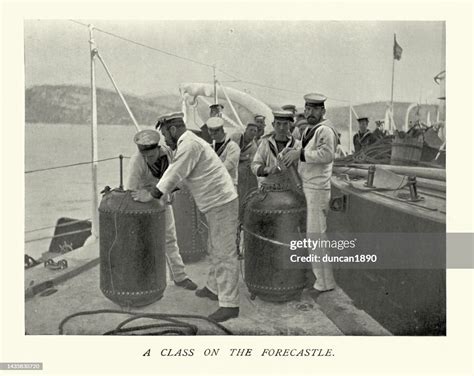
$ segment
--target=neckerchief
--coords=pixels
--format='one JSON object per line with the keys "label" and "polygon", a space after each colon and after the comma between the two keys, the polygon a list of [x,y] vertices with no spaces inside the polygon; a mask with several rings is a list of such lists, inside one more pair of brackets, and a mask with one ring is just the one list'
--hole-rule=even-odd
{"label": "neckerchief", "polygon": [[359,131],[358,133],[359,139],[359,143],[362,143],[367,136],[370,135],[370,131],[368,130],[367,129],[365,133],[361,135]]}
{"label": "neckerchief", "polygon": [[151,166],[148,162],[147,165],[151,172],[154,177],[160,179],[163,175],[169,165],[169,161],[167,156],[165,155],[159,157]]}
{"label": "neckerchief", "polygon": [[223,144],[216,152],[215,147],[216,142],[214,140],[213,143],[213,148],[218,156],[220,157],[225,150],[228,144],[231,140],[229,137]]}
{"label": "neckerchief", "polygon": [[[268,138],[268,141],[269,147],[273,155],[277,158],[279,153],[275,145]],[[290,136],[286,146],[289,147],[293,147],[295,143],[295,141],[294,137]],[[272,137],[273,139],[274,141],[274,137]]]}
{"label": "neckerchief", "polygon": [[325,118],[324,120],[313,127],[314,128],[307,127],[302,137],[302,148],[304,149],[312,138],[313,138],[317,130],[318,129],[323,125],[325,125],[331,129],[335,135],[336,139],[336,144],[338,139],[339,141],[339,136],[336,130],[330,125],[326,125],[327,120]]}
{"label": "neckerchief", "polygon": [[314,137],[316,131],[322,124],[323,123],[319,123],[312,128],[308,127],[307,128],[304,133],[302,139],[302,148],[304,149],[312,138]]}
{"label": "neckerchief", "polygon": [[244,141],[244,136],[242,133],[241,138],[239,144],[242,153],[243,152],[244,152],[252,146],[252,144],[253,140],[252,140],[248,143],[245,145],[243,145]]}

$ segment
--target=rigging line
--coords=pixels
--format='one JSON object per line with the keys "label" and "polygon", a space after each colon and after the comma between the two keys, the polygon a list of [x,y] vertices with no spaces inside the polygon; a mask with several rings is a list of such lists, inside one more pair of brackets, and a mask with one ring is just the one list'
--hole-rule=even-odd
{"label": "rigging line", "polygon": [[[98,28],[94,26],[94,30],[102,33],[119,39],[127,42],[133,44],[155,51],[166,55],[174,57],[207,67],[211,68],[215,67],[213,65],[196,60],[186,57],[185,57],[166,51],[133,40],[105,30]],[[83,26],[88,27],[90,26],[88,25],[72,19],[70,21]]]}
{"label": "rigging line", "polygon": [[87,219],[71,221],[56,225],[57,226],[51,226],[43,227],[25,231],[25,234],[34,232],[42,230],[50,229],[58,227],[63,227],[78,223],[83,223],[91,220],[91,218],[87,218]]}
{"label": "rigging line", "polygon": [[85,229],[68,232],[52,236],[45,236],[43,237],[26,240],[25,239],[25,244],[48,239],[53,239],[67,236],[82,233],[87,232],[91,232],[91,228],[85,228]]}
{"label": "rigging line", "polygon": [[[82,165],[90,164],[98,162],[108,161],[111,160],[117,159],[120,157],[110,157],[112,158],[107,158],[95,161],[81,162],[67,165],[57,166],[46,168],[25,171],[25,174],[33,173],[38,172],[64,168],[68,167],[72,167]],[[127,156],[123,156],[123,158],[127,159],[131,158]]]}
{"label": "rigging line", "polygon": [[241,79],[238,77],[229,73],[218,68],[216,70],[236,80],[231,82],[243,83],[269,89],[294,93],[301,94],[303,93],[294,90],[281,88],[262,84],[255,82],[245,80]]}
{"label": "rigging line", "polygon": [[[209,67],[214,69],[214,65],[202,62],[175,54],[153,47],[133,40],[105,30],[95,27],[94,26],[94,30],[109,35],[136,45],[156,51],[167,55],[189,61],[198,64]],[[301,94],[301,93],[296,91],[280,88],[268,86],[254,82],[243,80],[238,77],[223,70],[216,67],[216,70],[234,79],[238,82],[246,83],[252,85],[258,86],[270,89],[291,92]],[[72,19],[70,21],[77,24],[81,25],[85,27],[90,27],[86,24]]]}
{"label": "rigging line", "polygon": [[[266,85],[255,82],[240,79],[237,77],[219,69],[216,69],[234,79],[233,81],[220,81],[224,83],[226,82],[233,83],[245,83],[251,85],[269,89],[274,90],[287,92],[302,95],[308,94],[303,92],[289,89],[287,89],[271,86]],[[351,101],[349,100],[341,99],[327,96],[327,99],[337,102],[346,103],[350,103]]]}
{"label": "rigging line", "polygon": [[[164,54],[184,60],[191,62],[214,69],[215,67],[214,65],[206,63],[200,61],[185,57],[166,51],[133,40],[105,30],[95,27],[94,26],[94,30],[105,34],[139,46]],[[234,75],[216,67],[216,70],[238,81],[239,82],[243,83],[273,90],[282,91],[303,95],[304,93],[298,91],[287,89],[271,86],[266,85],[255,82],[240,79],[240,78]],[[85,27],[90,27],[86,24],[72,19],[70,21]],[[349,103],[351,101],[343,100],[329,97],[327,98],[336,101]]]}

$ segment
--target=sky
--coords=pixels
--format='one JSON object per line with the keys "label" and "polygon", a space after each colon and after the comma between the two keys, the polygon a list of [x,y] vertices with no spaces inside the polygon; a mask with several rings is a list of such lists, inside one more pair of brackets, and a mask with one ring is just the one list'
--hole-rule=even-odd
{"label": "sky", "polygon": [[[394,32],[403,51],[401,61],[395,61],[394,101],[437,103],[439,88],[432,78],[444,69],[443,22],[435,21],[135,21],[94,20],[95,27],[171,53],[218,66],[217,79],[229,86],[245,91],[270,104],[283,104],[290,103],[302,106],[304,93],[315,92],[322,93],[329,97],[328,106],[345,105],[348,100],[353,104],[390,100],[392,75]],[[90,85],[89,33],[87,28],[67,20],[26,20],[25,25],[25,87],[44,84],[71,84]],[[212,82],[212,68],[193,63],[126,42],[96,30],[95,38],[98,48],[120,89],[126,93],[141,95],[178,93],[178,84],[185,82]],[[97,66],[97,86],[114,89],[101,66]],[[235,81],[235,78],[285,90],[276,90]],[[230,73],[233,77],[223,74],[220,70]],[[78,20],[87,24],[91,20]]]}

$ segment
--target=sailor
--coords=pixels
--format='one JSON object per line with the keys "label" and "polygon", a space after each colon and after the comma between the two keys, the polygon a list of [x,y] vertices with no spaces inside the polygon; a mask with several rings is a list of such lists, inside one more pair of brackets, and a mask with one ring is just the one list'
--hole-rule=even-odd
{"label": "sailor", "polygon": [[361,117],[357,119],[359,124],[359,130],[353,137],[353,141],[355,152],[361,151],[361,149],[374,143],[376,140],[368,128],[369,121],[368,117]]}
{"label": "sailor", "polygon": [[[154,130],[145,130],[138,132],[133,139],[139,150],[130,158],[129,171],[126,187],[130,190],[138,190],[145,189],[149,191],[153,189],[159,181],[168,167],[172,160],[172,152],[170,148],[165,145],[160,145],[160,136],[158,132]],[[171,271],[172,278],[177,286],[190,290],[196,290],[197,286],[187,275],[185,271],[185,266],[181,257],[177,241],[174,215],[170,204],[165,204],[165,225],[166,259]]]}
{"label": "sailor", "polygon": [[224,120],[219,117],[212,117],[207,121],[207,125],[212,142],[212,147],[223,163],[230,175],[236,187],[238,183],[238,172],[240,152],[239,145],[226,135],[224,128]]}
{"label": "sailor", "polygon": [[284,105],[280,108],[284,111],[288,111],[292,113],[293,115],[293,120],[291,124],[290,125],[290,130],[289,128],[290,134],[292,134],[295,128],[295,123],[294,123],[297,111],[296,106],[292,104],[287,104],[289,105]]}
{"label": "sailor", "polygon": [[387,134],[386,130],[384,130],[384,120],[382,119],[380,119],[375,121],[376,127],[372,134],[375,140],[383,139]]}
{"label": "sailor", "polygon": [[155,199],[160,199],[170,193],[181,183],[186,185],[193,197],[199,210],[205,215],[209,228],[209,251],[211,263],[206,286],[196,291],[198,297],[211,299],[219,302],[219,309],[209,316],[210,319],[220,322],[239,316],[239,293],[238,289],[239,271],[236,243],[238,220],[238,199],[235,187],[229,174],[221,161],[210,145],[193,133],[187,130],[183,118],[183,113],[174,113],[161,116],[158,122],[157,126],[165,137],[166,144],[176,151],[172,162],[158,183],[151,192],[143,189],[132,193],[135,200],[145,202]]}
{"label": "sailor", "polygon": [[[212,118],[217,117],[222,118],[222,112],[224,108],[225,107],[221,104],[217,103],[215,104],[211,104],[209,107],[210,111],[209,116],[209,118]],[[201,126],[201,138],[202,138],[209,143],[212,143],[212,139],[209,133],[207,122]]]}
{"label": "sailor", "polygon": [[258,146],[255,140],[259,127],[254,123],[248,123],[245,132],[234,139],[238,144],[240,148],[240,152],[238,174],[238,184],[237,186],[240,206],[239,211],[239,219],[243,221],[243,205],[245,197],[249,191],[257,187],[257,180],[251,169],[251,163],[257,150]]}
{"label": "sailor", "polygon": [[[283,163],[281,163],[281,159],[286,150],[300,147],[300,142],[290,135],[289,131],[290,125],[293,120],[293,114],[288,111],[273,111],[274,121],[272,124],[274,131],[269,135],[262,139],[251,165],[252,172],[258,177],[261,185],[272,185],[276,184],[283,186],[295,188],[295,183],[293,177]],[[295,166],[299,160],[295,160]]]}
{"label": "sailor", "polygon": [[301,140],[302,135],[304,131],[308,125],[308,123],[305,117],[304,118],[304,113],[297,113],[295,116],[295,127],[292,133],[293,137],[294,137],[299,140]]}
{"label": "sailor", "polygon": [[264,135],[265,131],[265,125],[266,127],[265,120],[265,116],[256,114],[254,117],[254,122],[258,127],[258,131],[257,135],[255,139],[257,143],[258,144],[259,144],[261,137]]}
{"label": "sailor", "polygon": [[[325,105],[326,97],[320,94],[312,93],[304,96],[305,102],[305,116],[309,124],[302,136],[301,148],[296,150],[289,150],[282,159],[286,166],[299,161],[299,171],[302,181],[307,204],[307,237],[326,239],[326,218],[328,214],[330,201],[332,168],[338,137],[330,121],[325,118]],[[311,265],[316,280],[310,293],[315,301],[321,293],[332,290],[336,287],[331,264],[323,262],[316,262]],[[321,247],[314,250],[308,249],[321,259],[328,252]]]}

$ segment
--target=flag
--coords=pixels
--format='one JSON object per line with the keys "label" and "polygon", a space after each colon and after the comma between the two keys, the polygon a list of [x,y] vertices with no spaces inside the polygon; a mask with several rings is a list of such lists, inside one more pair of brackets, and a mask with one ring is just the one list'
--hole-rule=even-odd
{"label": "flag", "polygon": [[394,38],[393,55],[393,59],[398,60],[400,60],[402,55],[402,51],[403,51],[402,47],[397,43],[396,39],[396,35],[394,33]]}

